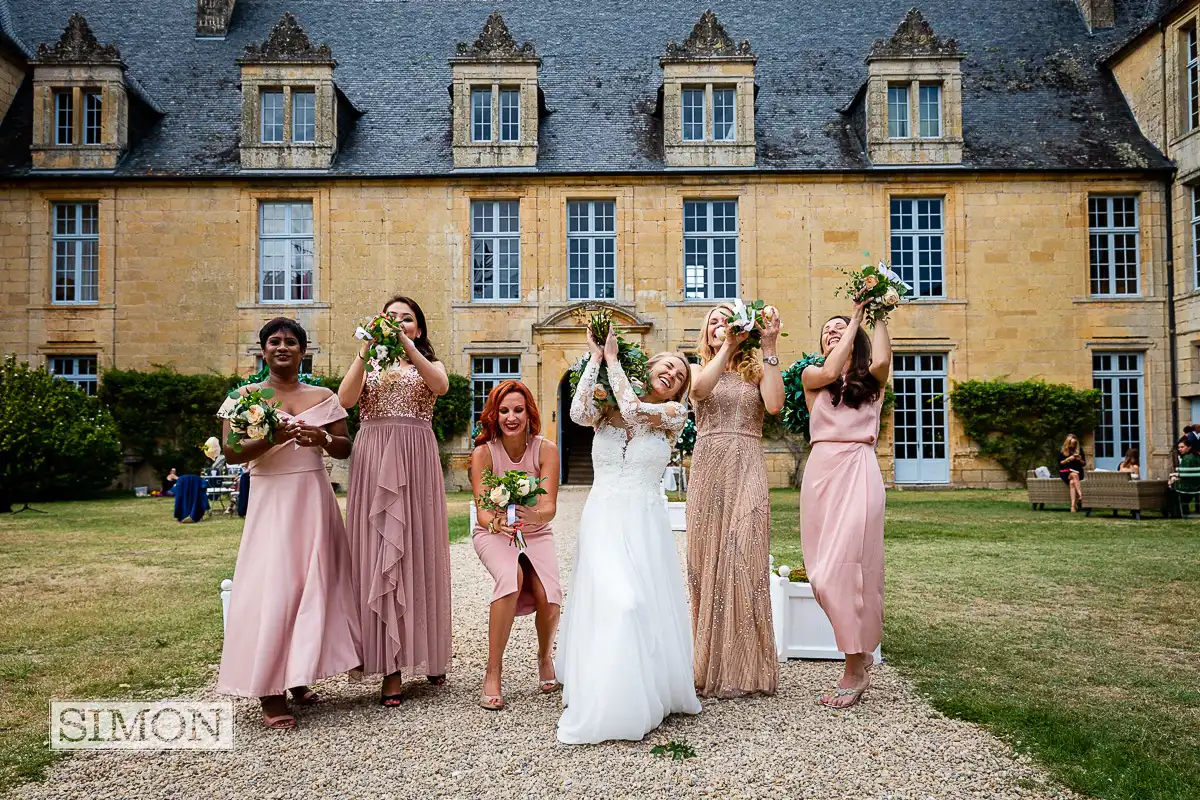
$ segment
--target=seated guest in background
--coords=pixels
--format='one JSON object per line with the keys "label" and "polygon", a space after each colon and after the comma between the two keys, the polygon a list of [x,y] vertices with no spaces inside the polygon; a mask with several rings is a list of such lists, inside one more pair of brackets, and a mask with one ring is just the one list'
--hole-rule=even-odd
{"label": "seated guest in background", "polygon": [[1131,473],[1131,480],[1140,480],[1139,452],[1137,448],[1129,448],[1126,453],[1124,459],[1119,466],[1119,472]]}
{"label": "seated guest in background", "polygon": [[167,475],[164,479],[164,495],[169,496],[174,496],[174,489],[179,477],[174,467],[172,467]]}
{"label": "seated guest in background", "polygon": [[1068,484],[1071,502],[1071,513],[1077,512],[1082,503],[1081,479],[1086,464],[1079,441],[1074,434],[1070,434],[1066,438],[1059,454],[1059,473],[1062,480]]}

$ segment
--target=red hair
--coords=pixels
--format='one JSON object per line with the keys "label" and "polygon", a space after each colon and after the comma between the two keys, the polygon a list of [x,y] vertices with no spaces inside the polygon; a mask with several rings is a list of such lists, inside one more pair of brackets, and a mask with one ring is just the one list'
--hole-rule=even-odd
{"label": "red hair", "polygon": [[535,436],[540,433],[541,420],[533,394],[527,386],[518,380],[510,379],[497,384],[490,392],[479,419],[481,431],[473,442],[477,447],[501,436],[498,421],[500,403],[504,397],[513,392],[521,394],[526,402],[526,409],[531,435]]}

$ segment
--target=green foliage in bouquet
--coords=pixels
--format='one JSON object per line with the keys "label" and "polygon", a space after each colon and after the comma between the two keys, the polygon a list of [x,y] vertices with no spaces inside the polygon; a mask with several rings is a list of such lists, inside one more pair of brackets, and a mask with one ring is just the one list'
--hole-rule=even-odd
{"label": "green foliage in bouquet", "polygon": [[[611,325],[618,340],[618,357],[620,365],[636,394],[640,397],[645,395],[648,378],[648,357],[640,345],[628,341],[621,336],[621,331],[613,325],[609,312],[602,310],[589,318],[588,327],[595,339],[603,345]],[[595,400],[599,403],[616,407],[616,400],[608,376],[607,363],[601,363],[595,391]],[[584,355],[569,371],[569,380],[572,396],[577,392],[579,383],[587,364],[588,356]]]}
{"label": "green foliage in bouquet", "polygon": [[278,413],[278,404],[271,402],[275,395],[275,389],[268,387],[257,387],[251,389],[241,388],[232,390],[228,393],[226,402],[219,411],[218,416],[229,420],[230,430],[224,442],[236,452],[242,452],[241,443],[246,440],[265,440],[274,445],[274,432],[280,421]]}
{"label": "green foliage in bouquet", "polygon": [[1058,449],[1068,433],[1080,435],[1095,428],[1099,420],[1101,395],[1096,389],[1081,390],[1066,384],[1052,384],[1039,380],[1012,382],[998,379],[989,381],[973,380],[955,384],[949,396],[956,418],[961,421],[968,436],[978,444],[980,455],[1000,463],[1012,480],[1024,483],[1026,472],[1040,464],[1056,464]]}
{"label": "green foliage in bouquet", "polygon": [[10,355],[0,363],[0,511],[10,511],[13,503],[50,499],[72,499],[106,488],[118,475],[122,463],[118,429],[111,415],[95,397],[90,397],[69,382],[55,378],[44,370],[34,369]]}
{"label": "green foliage in bouquet", "polygon": [[885,262],[881,261],[876,265],[867,264],[854,271],[840,270],[850,278],[844,285],[835,292],[835,296],[844,296],[856,303],[865,301],[864,320],[869,326],[873,327],[899,305],[911,290],[895,272]]}
{"label": "green foliage in bouquet", "polygon": [[675,445],[675,450],[683,455],[691,455],[694,451],[696,440],[696,426],[693,418],[689,417]]}

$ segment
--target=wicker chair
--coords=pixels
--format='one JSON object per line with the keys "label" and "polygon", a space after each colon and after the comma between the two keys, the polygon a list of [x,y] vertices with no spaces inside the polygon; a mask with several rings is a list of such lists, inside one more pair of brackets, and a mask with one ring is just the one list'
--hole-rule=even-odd
{"label": "wicker chair", "polygon": [[1027,484],[1029,500],[1034,510],[1044,509],[1046,503],[1070,505],[1069,487],[1057,476],[1049,478],[1037,478],[1035,471],[1031,470],[1027,472]]}
{"label": "wicker chair", "polygon": [[1166,481],[1158,480],[1133,480],[1130,473],[1118,472],[1101,472],[1089,471],[1083,484],[1083,507],[1088,516],[1096,509],[1112,509],[1115,517],[1119,510],[1130,510],[1134,519],[1141,519],[1141,512],[1145,510],[1161,511],[1165,505]]}

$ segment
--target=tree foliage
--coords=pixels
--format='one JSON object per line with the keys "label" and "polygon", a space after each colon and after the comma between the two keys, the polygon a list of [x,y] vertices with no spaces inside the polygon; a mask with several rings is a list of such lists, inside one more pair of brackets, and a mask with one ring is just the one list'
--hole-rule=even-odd
{"label": "tree foliage", "polygon": [[112,417],[96,398],[89,396],[68,382],[54,378],[44,370],[33,369],[10,354],[0,365],[0,510],[9,510],[12,503],[49,499],[71,498],[103,489],[109,485],[119,473],[121,462],[118,431]]}
{"label": "tree foliage", "polygon": [[1027,471],[1040,464],[1057,464],[1057,451],[1068,433],[1081,436],[1097,426],[1100,409],[1100,391],[1093,389],[1081,390],[1068,385],[1047,383],[1041,380],[1014,382],[998,379],[989,381],[973,380],[955,384],[950,394],[951,404],[967,435],[978,445],[980,455],[1000,463],[1012,480],[1024,482]]}
{"label": "tree foliage", "polygon": [[473,411],[473,399],[471,381],[466,377],[452,373],[448,375],[449,388],[446,394],[438,398],[434,411],[432,425],[438,444],[443,444],[465,433],[471,420]]}

